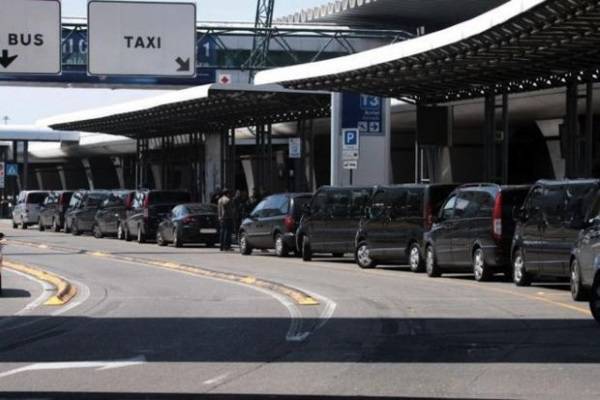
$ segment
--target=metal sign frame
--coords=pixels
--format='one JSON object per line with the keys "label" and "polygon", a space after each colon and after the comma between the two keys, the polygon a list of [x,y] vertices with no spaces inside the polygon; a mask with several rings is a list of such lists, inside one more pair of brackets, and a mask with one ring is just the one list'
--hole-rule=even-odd
{"label": "metal sign frame", "polygon": [[[88,45],[87,58],[87,66],[86,71],[88,76],[99,77],[97,76],[120,77],[143,78],[152,77],[159,78],[186,79],[195,78],[197,74],[197,58],[198,54],[197,25],[197,4],[194,2],[157,2],[152,1],[110,0],[89,0],[87,7],[87,17],[88,21],[87,30]],[[89,34],[91,30],[91,21],[89,17],[90,13],[90,6],[94,3],[99,3],[103,4],[110,3],[119,5],[128,4],[162,5],[182,5],[193,6],[194,10],[194,24],[193,28],[194,48],[192,59],[190,61],[190,67],[192,74],[188,75],[172,75],[150,74],[102,74],[92,73],[90,70],[91,43]]]}
{"label": "metal sign frame", "polygon": [[43,3],[52,2],[57,3],[58,7],[58,18],[59,18],[57,27],[58,33],[58,60],[59,60],[57,72],[14,72],[0,71],[0,77],[4,75],[15,76],[13,75],[34,76],[60,76],[62,73],[63,61],[63,54],[62,49],[63,45],[62,40],[62,7],[61,0],[36,0]]}

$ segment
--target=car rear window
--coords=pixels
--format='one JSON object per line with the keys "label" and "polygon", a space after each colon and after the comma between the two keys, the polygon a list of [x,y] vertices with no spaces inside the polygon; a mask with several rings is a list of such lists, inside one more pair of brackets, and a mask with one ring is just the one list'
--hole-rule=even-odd
{"label": "car rear window", "polygon": [[300,216],[303,212],[305,206],[310,203],[312,197],[308,196],[301,196],[299,197],[295,197],[293,200],[293,208],[292,212],[294,216]]}
{"label": "car rear window", "polygon": [[190,194],[186,192],[150,192],[149,196],[149,200],[150,204],[175,204],[189,202],[190,200]]}
{"label": "car rear window", "polygon": [[46,193],[29,193],[27,197],[27,204],[42,204],[48,194]]}
{"label": "car rear window", "polygon": [[502,196],[502,217],[507,219],[512,220],[515,208],[521,208],[529,192],[529,189],[524,188],[522,189],[514,189],[503,191]]}
{"label": "car rear window", "polygon": [[110,195],[107,193],[90,193],[87,198],[86,202],[88,206],[98,206]]}

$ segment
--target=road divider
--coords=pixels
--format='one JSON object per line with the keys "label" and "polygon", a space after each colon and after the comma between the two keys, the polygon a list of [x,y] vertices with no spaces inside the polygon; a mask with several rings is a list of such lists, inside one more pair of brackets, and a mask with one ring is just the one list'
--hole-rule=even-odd
{"label": "road divider", "polygon": [[39,243],[15,239],[10,239],[9,243],[32,247],[48,249],[57,251],[72,252],[88,255],[95,257],[137,263],[170,270],[177,271],[204,277],[242,284],[272,291],[283,295],[291,299],[297,304],[303,306],[316,306],[321,303],[314,297],[302,291],[283,284],[262,279],[252,276],[223,272],[202,268],[198,266],[165,261],[153,260],[140,257],[123,256],[95,250],[89,250],[58,245],[41,244]]}
{"label": "road divider", "polygon": [[3,261],[3,267],[22,273],[49,284],[53,286],[56,291],[56,293],[45,302],[44,305],[57,306],[61,306],[66,304],[77,295],[77,291],[76,287],[66,280],[57,275],[33,266],[24,264],[5,259]]}

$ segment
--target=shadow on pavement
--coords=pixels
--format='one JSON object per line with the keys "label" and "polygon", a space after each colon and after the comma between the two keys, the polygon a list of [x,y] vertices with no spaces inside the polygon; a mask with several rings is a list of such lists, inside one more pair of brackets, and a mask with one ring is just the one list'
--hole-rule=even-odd
{"label": "shadow on pavement", "polygon": [[[284,341],[290,325],[288,318],[127,318],[55,317],[36,322],[36,316],[15,317],[17,324],[28,323],[27,328],[1,331],[0,362],[30,362],[120,360],[142,355],[150,362],[291,362],[428,363],[600,363],[600,329],[591,318],[556,319],[428,318],[334,318],[302,343]],[[319,323],[318,319],[302,319],[302,326],[312,327]]]}
{"label": "shadow on pavement", "polygon": [[[267,394],[215,394],[209,393],[203,394],[181,393],[121,393],[99,392],[84,392],[80,393],[68,392],[34,392],[34,398],[52,400],[56,399],[73,400],[99,400],[103,399],[114,400],[322,400],[343,400],[347,399],[374,400],[391,400],[395,399],[402,400],[414,399],[414,397],[395,397],[353,396],[306,395],[289,395]],[[5,393],[0,393],[0,399],[32,399],[32,392],[7,392]],[[419,397],[418,400],[435,400],[443,398]],[[445,400],[462,400],[458,398],[444,397]]]}
{"label": "shadow on pavement", "polygon": [[26,298],[31,297],[31,293],[28,291],[23,289],[13,288],[2,288],[0,295],[0,298]]}

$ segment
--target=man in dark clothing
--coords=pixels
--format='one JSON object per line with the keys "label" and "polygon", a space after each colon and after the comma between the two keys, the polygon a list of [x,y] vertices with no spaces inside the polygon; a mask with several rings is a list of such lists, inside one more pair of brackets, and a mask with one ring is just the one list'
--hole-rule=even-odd
{"label": "man in dark clothing", "polygon": [[218,216],[220,224],[220,251],[229,251],[231,248],[231,241],[233,225],[233,219],[234,215],[233,208],[233,204],[230,195],[231,195],[228,189],[223,189],[222,195],[218,201]]}

